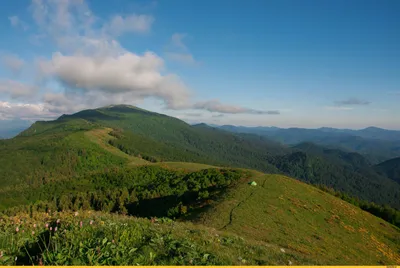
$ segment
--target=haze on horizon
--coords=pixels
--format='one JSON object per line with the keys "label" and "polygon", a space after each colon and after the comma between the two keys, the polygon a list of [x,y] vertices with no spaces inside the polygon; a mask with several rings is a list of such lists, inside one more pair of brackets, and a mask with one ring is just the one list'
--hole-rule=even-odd
{"label": "haze on horizon", "polygon": [[202,122],[221,125],[263,126],[316,128],[327,127],[358,129],[373,126],[389,129],[400,129],[400,26],[400,2],[395,0],[375,1],[371,0],[337,1],[295,0],[273,1],[190,1],[178,0],[164,1],[140,0],[136,1],[120,0],[112,2],[88,0],[17,0],[5,2],[0,12],[0,37],[3,41],[0,45],[0,124],[7,124],[11,119],[46,120],[85,109],[123,103],[170,115],[191,123]]}

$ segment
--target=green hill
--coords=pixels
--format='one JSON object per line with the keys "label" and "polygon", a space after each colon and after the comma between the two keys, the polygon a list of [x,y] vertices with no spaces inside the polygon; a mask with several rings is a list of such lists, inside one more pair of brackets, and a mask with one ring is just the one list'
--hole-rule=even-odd
{"label": "green hill", "polygon": [[[40,256],[45,264],[73,264],[72,259],[78,259],[74,264],[105,264],[107,255],[111,264],[229,264],[399,264],[400,232],[398,228],[358,208],[312,186],[284,176],[288,174],[314,184],[321,184],[352,193],[363,198],[397,206],[398,184],[384,177],[371,178],[361,171],[367,163],[359,156],[337,151],[330,151],[309,145],[299,148],[289,148],[253,134],[234,134],[204,125],[191,126],[177,119],[125,105],[118,105],[62,116],[55,121],[37,122],[13,139],[0,141],[0,210],[3,214],[0,224],[0,251],[5,252],[4,264],[13,264],[16,256],[19,264],[41,263],[35,256]],[[55,235],[53,247],[44,249],[40,241],[53,234],[48,229],[32,230],[34,221],[43,220],[49,223],[59,217],[66,223],[65,233]],[[161,222],[152,225],[148,220],[113,215],[113,213],[149,218],[155,217],[176,219],[173,224]],[[91,220],[108,222],[106,226],[96,229],[78,227],[81,220],[87,225]],[[40,215],[50,210],[59,212],[47,219]],[[73,218],[69,211],[80,211],[81,218]],[[69,255],[61,250],[65,247],[72,248],[74,253]],[[110,243],[111,238],[122,242],[117,247]],[[395,212],[389,222],[400,222]],[[249,169],[253,169],[277,175],[268,175]],[[248,185],[255,179],[257,186]],[[17,227],[25,232],[16,232]]]}
{"label": "green hill", "polygon": [[[68,183],[58,186],[59,191],[45,189],[42,193],[49,193],[49,202],[38,202],[35,206],[26,208],[27,212],[20,211],[11,217],[3,216],[0,225],[0,250],[6,252],[3,264],[12,264],[17,255],[17,264],[40,263],[39,257],[45,265],[93,265],[97,264],[120,265],[132,264],[151,265],[190,264],[205,265],[323,265],[398,264],[400,259],[400,230],[380,219],[311,186],[280,175],[268,175],[252,171],[229,171],[222,176],[214,169],[194,171],[188,174],[156,168],[144,167],[138,170],[130,169],[126,172],[112,172],[113,176],[99,174],[89,179],[94,188],[88,192],[89,183],[80,181],[70,184],[75,190],[68,187]],[[160,217],[157,221],[107,214],[111,211],[124,213],[124,207],[134,216]],[[164,213],[169,211],[175,215],[177,221],[163,220]],[[52,193],[63,192],[67,194],[58,201],[52,200]],[[213,190],[209,188],[209,195],[204,195],[204,189],[210,185],[220,186]],[[75,216],[66,210],[72,207],[74,211],[85,208]],[[104,212],[86,212],[95,205]],[[170,194],[181,192],[186,194],[172,198]],[[66,212],[55,212],[57,204]],[[248,185],[249,180],[257,181],[257,186]],[[180,177],[185,184],[178,183]],[[211,184],[204,184],[206,178]],[[11,240],[16,242],[10,247]],[[44,213],[51,210],[50,214]]]}
{"label": "green hill", "polygon": [[379,173],[386,176],[391,179],[399,183],[400,183],[400,157],[398,158],[396,158],[386,161],[375,166],[375,170]]}

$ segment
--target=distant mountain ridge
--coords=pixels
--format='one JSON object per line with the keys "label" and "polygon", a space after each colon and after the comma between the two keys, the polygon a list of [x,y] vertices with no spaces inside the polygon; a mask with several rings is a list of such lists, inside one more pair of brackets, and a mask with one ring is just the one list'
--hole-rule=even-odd
{"label": "distant mountain ridge", "polygon": [[288,145],[295,145],[304,142],[312,142],[324,146],[347,151],[352,151],[357,152],[367,157],[372,163],[376,164],[400,156],[400,131],[380,129],[382,128],[370,127],[359,130],[340,129],[328,128],[311,129],[301,128],[288,128],[266,127],[249,127],[226,125],[216,127],[235,133],[250,133],[260,135]]}

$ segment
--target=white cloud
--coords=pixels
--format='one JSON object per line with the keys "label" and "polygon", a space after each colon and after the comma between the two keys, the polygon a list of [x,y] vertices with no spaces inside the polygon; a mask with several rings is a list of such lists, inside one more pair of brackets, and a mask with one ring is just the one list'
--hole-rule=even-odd
{"label": "white cloud", "polygon": [[24,100],[31,98],[36,95],[39,89],[38,87],[30,85],[25,84],[17,81],[11,80],[7,80],[2,79],[4,80],[0,80],[0,93],[3,93],[7,95],[12,99],[26,99]]}
{"label": "white cloud", "polygon": [[38,120],[46,118],[54,118],[58,116],[58,115],[50,112],[45,108],[43,104],[34,104],[16,103],[12,103],[0,101],[0,120],[16,119],[33,120]]}
{"label": "white cloud", "polygon": [[214,112],[232,114],[270,114],[272,115],[279,114],[279,111],[266,111],[258,110],[231,105],[222,104],[217,100],[209,100],[211,101],[198,102],[193,105],[193,108],[196,109],[209,110],[207,111]]}
{"label": "white cloud", "polygon": [[124,17],[120,15],[117,15],[112,18],[110,22],[106,24],[103,28],[104,33],[109,34],[112,36],[119,36],[125,33],[133,32],[140,33],[144,33],[150,31],[152,25],[154,21],[154,17],[147,15],[139,15],[134,14]]}
{"label": "white cloud", "polygon": [[163,60],[153,53],[148,52],[141,56],[128,52],[115,57],[110,56],[106,57],[70,56],[65,56],[60,53],[54,54],[52,60],[40,63],[42,73],[46,76],[51,76],[59,80],[72,89],[83,89],[87,92],[95,92],[114,95],[125,94],[130,99],[142,99],[146,97],[156,97],[164,100],[168,108],[175,109],[181,108],[186,105],[189,98],[189,91],[181,81],[175,75],[162,75],[161,71],[163,67]]}
{"label": "white cloud", "polygon": [[17,16],[10,16],[9,18],[10,22],[13,27],[20,27],[24,30],[27,30],[29,28],[28,25]]}
{"label": "white cloud", "polygon": [[[26,105],[2,102],[2,117],[19,116],[25,113],[16,111],[20,109],[26,112],[30,109],[35,117],[41,113],[45,118],[56,114],[76,112],[83,109],[123,103],[137,105],[147,98],[155,98],[163,101],[165,108],[172,110],[198,109],[222,113],[277,114],[277,111],[260,111],[247,108],[223,104],[218,101],[208,101],[201,103],[197,103],[192,100],[192,93],[188,86],[175,74],[170,73],[165,69],[164,60],[153,52],[147,52],[140,54],[128,50],[119,43],[117,37],[125,33],[142,33],[150,31],[154,18],[146,14],[116,15],[108,21],[96,17],[83,0],[33,0],[30,9],[33,19],[39,29],[31,34],[43,41],[55,46],[54,52],[49,59],[41,57],[35,65],[39,74],[38,84],[43,95],[38,94],[38,86],[30,86],[17,82],[8,81],[3,83],[2,91],[12,98],[31,103]],[[176,33],[171,38],[171,44],[176,51],[171,51],[170,56],[181,62],[194,63],[194,59],[183,42],[187,35]],[[36,97],[41,98],[41,104],[33,104],[32,92],[36,92]],[[49,91],[47,85],[56,85],[57,91]]]}
{"label": "white cloud", "polygon": [[5,67],[10,70],[15,74],[17,74],[21,71],[25,64],[24,60],[23,60],[20,58],[18,56],[9,54],[10,55],[4,55],[2,58],[2,62]]}

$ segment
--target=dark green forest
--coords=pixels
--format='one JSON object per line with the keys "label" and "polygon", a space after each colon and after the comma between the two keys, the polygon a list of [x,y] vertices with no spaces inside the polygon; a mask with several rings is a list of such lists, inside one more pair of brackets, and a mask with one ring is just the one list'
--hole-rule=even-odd
{"label": "dark green forest", "polygon": [[103,172],[99,172],[74,179],[45,183],[40,187],[33,187],[22,191],[9,191],[6,197],[2,196],[2,203],[6,205],[14,203],[8,201],[18,199],[19,206],[12,206],[2,212],[11,215],[21,211],[25,213],[54,211],[79,210],[95,210],[110,213],[110,212],[133,215],[143,217],[167,217],[174,218],[188,215],[200,209],[204,208],[219,197],[223,191],[232,186],[240,180],[246,180],[249,176],[244,172],[238,170],[216,169],[208,169],[188,173],[171,170],[155,166],[146,166],[134,168],[113,168]]}

